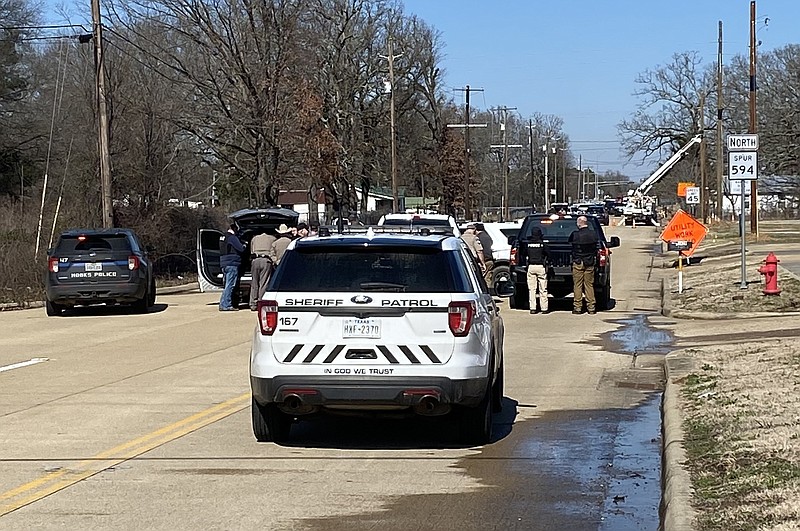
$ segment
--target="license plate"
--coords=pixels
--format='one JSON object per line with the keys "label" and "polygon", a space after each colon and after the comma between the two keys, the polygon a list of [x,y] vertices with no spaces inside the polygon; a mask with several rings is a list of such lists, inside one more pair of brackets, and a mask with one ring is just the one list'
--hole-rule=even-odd
{"label": "license plate", "polygon": [[102,263],[84,263],[85,271],[102,271]]}
{"label": "license plate", "polygon": [[343,324],[343,329],[342,338],[381,338],[381,324],[379,320],[373,319],[346,319]]}

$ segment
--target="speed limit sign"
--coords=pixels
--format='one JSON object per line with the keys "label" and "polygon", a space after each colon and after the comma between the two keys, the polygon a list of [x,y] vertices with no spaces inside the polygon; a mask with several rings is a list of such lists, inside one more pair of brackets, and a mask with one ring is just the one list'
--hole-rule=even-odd
{"label": "speed limit sign", "polygon": [[753,151],[741,152],[729,152],[728,157],[729,158],[728,171],[729,179],[734,180],[756,180],[758,176],[757,171],[757,152]]}
{"label": "speed limit sign", "polygon": [[685,194],[685,199],[687,204],[700,204],[700,187],[687,187],[685,191],[686,195]]}

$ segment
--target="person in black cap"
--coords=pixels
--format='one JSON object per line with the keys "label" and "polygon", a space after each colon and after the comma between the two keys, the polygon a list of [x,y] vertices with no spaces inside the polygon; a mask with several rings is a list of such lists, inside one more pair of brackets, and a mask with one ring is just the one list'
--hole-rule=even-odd
{"label": "person in black cap", "polygon": [[532,230],[529,242],[527,244],[527,283],[529,291],[530,313],[535,314],[540,312],[545,314],[549,313],[548,304],[547,279],[547,254],[543,238],[543,234],[539,226],[534,226]]}

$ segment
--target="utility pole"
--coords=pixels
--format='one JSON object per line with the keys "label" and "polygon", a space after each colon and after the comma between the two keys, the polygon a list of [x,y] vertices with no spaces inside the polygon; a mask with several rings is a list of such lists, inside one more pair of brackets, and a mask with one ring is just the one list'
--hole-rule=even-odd
{"label": "utility pole", "polygon": [[509,220],[509,216],[508,173],[508,148],[522,148],[522,145],[509,145],[507,141],[507,118],[508,112],[517,108],[503,107],[499,107],[497,110],[503,113],[501,126],[503,135],[503,145],[491,145],[490,148],[502,148],[502,166],[503,188],[503,202],[501,214],[501,221]]}
{"label": "utility pole", "polygon": [[567,167],[566,160],[565,160],[563,165],[562,172],[562,202],[567,202],[567,188],[566,181],[567,171]]}
{"label": "utility pole", "polygon": [[531,178],[530,176],[531,194],[531,201],[530,201],[532,212],[535,211],[536,204],[535,197],[536,184],[534,168],[534,158],[533,135],[533,126],[532,119],[529,119],[529,147]]}
{"label": "utility pole", "polygon": [[722,221],[723,207],[723,169],[724,159],[723,136],[723,92],[722,88],[723,76],[723,22],[719,20],[718,27],[718,54],[717,77],[717,108],[716,141],[717,154],[716,171],[717,190],[716,201],[716,216],[718,221]]}
{"label": "utility pole", "polygon": [[[756,92],[757,88],[756,79],[756,61],[757,57],[756,42],[756,2],[753,0],[750,3],[750,61],[749,92],[749,133],[754,134],[757,132],[756,100]],[[759,209],[758,205],[757,178],[751,182],[751,233],[758,237],[758,219]],[[758,173],[758,167],[755,172]]]}
{"label": "utility pole", "polygon": [[397,213],[399,209],[397,170],[396,141],[395,120],[394,72],[394,60],[403,54],[395,55],[393,53],[392,39],[388,38],[388,55],[382,57],[388,60],[390,99],[390,124],[391,146],[391,175],[393,206],[393,212]]}
{"label": "utility pole", "polygon": [[96,83],[96,94],[98,113],[98,143],[101,184],[102,224],[104,228],[113,228],[113,211],[111,185],[112,185],[110,163],[109,136],[109,125],[107,111],[107,102],[104,72],[104,61],[101,17],[99,0],[91,0],[91,6],[93,25],[94,56],[96,73],[95,77]]}
{"label": "utility pole", "polygon": [[554,182],[553,186],[556,191],[556,195],[554,197],[557,201],[558,197],[557,195],[558,183],[557,185],[558,177],[558,148],[556,143],[556,146],[552,148],[554,156],[554,173],[553,171]]}
{"label": "utility pole", "polygon": [[706,165],[706,146],[704,133],[705,129],[704,111],[705,103],[705,93],[701,93],[700,96],[699,127],[701,135],[700,150],[701,199],[701,215],[704,223],[708,223],[708,199]]}
{"label": "utility pole", "polygon": [[545,154],[545,158],[544,179],[544,204],[545,212],[549,212],[550,199],[549,182],[549,172],[548,143],[546,142],[543,148]]}
{"label": "utility pole", "polygon": [[470,136],[469,132],[471,127],[487,127],[487,124],[470,124],[470,92],[475,91],[483,92],[483,88],[472,88],[466,84],[464,89],[456,89],[454,90],[465,92],[465,117],[464,124],[448,124],[447,127],[454,128],[465,128],[465,134],[464,169],[464,200],[465,220],[471,220],[470,190]]}
{"label": "utility pole", "polygon": [[578,188],[576,192],[576,199],[583,199],[583,189],[584,185],[583,181],[582,158],[582,154],[579,154],[579,170],[578,168],[579,173],[577,181],[578,181]]}

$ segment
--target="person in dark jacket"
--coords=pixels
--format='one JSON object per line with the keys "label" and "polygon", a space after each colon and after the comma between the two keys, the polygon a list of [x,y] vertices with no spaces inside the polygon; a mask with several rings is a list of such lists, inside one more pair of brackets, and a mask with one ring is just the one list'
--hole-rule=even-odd
{"label": "person in dark jacket", "polygon": [[572,245],[572,269],[574,289],[574,295],[573,314],[581,314],[583,307],[583,297],[586,296],[586,307],[589,314],[596,314],[596,304],[594,286],[595,267],[598,249],[598,237],[594,230],[588,228],[588,221],[586,216],[578,216],[577,221],[577,230],[573,231],[569,237],[569,241]]}
{"label": "person in dark jacket", "polygon": [[234,291],[238,282],[239,274],[239,270],[241,266],[241,257],[244,251],[244,247],[237,234],[237,225],[232,223],[221,242],[220,249],[220,265],[223,273],[224,283],[224,287],[219,306],[219,311],[232,311],[239,310],[233,304]]}
{"label": "person in dark jacket", "polygon": [[531,314],[541,313],[545,314],[549,313],[548,304],[547,279],[547,254],[543,238],[543,234],[539,226],[534,226],[531,232],[530,238],[527,244],[527,283],[529,291],[530,311]]}

